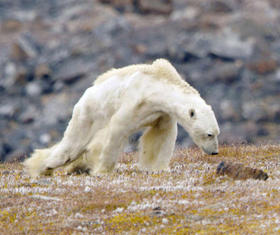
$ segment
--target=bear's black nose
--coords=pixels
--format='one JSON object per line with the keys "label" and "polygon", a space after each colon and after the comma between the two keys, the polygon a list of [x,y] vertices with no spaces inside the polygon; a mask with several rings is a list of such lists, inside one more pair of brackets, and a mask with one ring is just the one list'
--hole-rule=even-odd
{"label": "bear's black nose", "polygon": [[212,152],[212,155],[217,155],[219,153],[217,152]]}

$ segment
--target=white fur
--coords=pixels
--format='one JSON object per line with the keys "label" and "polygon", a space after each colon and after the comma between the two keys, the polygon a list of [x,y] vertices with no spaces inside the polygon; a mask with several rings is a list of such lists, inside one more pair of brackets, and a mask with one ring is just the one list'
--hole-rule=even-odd
{"label": "white fur", "polygon": [[[134,65],[110,71],[100,76],[92,87],[88,88],[74,108],[72,117],[61,141],[51,148],[42,150],[35,150],[30,159],[26,160],[24,164],[31,176],[37,176],[41,174],[50,174],[54,168],[68,164],[67,169],[70,173],[78,169],[88,169],[91,174],[107,173],[113,169],[125,142],[131,134],[142,129],[146,129],[140,141],[140,165],[149,170],[159,170],[167,168],[174,149],[177,132],[177,121],[189,132],[195,142],[206,152],[210,154],[218,151],[217,137],[219,130],[213,111],[200,96],[198,92],[187,83],[183,81],[173,66],[167,60],[159,59],[151,65]],[[190,110],[194,111],[191,118]],[[211,139],[208,134],[212,135]]]}

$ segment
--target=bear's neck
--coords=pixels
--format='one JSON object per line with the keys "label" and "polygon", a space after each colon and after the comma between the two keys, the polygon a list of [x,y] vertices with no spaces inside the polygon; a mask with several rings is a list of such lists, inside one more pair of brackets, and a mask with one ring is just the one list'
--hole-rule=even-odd
{"label": "bear's neck", "polygon": [[154,97],[155,102],[159,109],[164,112],[175,118],[176,118],[180,125],[182,125],[185,130],[188,131],[191,127],[189,112],[192,109],[199,109],[204,106],[206,105],[205,101],[201,98],[199,94],[192,94],[194,93],[187,94],[180,90],[181,89],[176,90],[172,89],[170,92],[166,92],[160,96]]}

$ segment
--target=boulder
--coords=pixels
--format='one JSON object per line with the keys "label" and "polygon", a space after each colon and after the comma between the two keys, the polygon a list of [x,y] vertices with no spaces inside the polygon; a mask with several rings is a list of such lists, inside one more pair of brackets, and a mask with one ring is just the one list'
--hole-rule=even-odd
{"label": "boulder", "polygon": [[246,167],[242,164],[238,163],[226,162],[222,161],[217,167],[217,175],[226,175],[236,180],[240,180],[253,179],[264,180],[264,181],[268,179],[268,174],[263,171],[262,170],[249,167]]}

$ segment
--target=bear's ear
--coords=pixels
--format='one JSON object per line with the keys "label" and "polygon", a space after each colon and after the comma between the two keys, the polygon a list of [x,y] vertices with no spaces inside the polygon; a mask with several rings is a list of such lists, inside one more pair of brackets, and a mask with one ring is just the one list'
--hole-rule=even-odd
{"label": "bear's ear", "polygon": [[195,114],[195,110],[194,109],[190,109],[189,112],[189,114],[190,118],[194,118]]}

